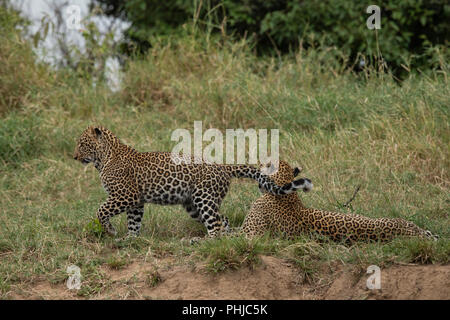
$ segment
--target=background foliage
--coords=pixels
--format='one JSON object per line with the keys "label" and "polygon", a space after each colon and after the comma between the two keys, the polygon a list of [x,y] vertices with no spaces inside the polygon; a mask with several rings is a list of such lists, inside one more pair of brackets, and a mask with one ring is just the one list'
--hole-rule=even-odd
{"label": "background foliage", "polygon": [[111,15],[125,19],[132,23],[127,32],[128,39],[137,44],[141,50],[146,50],[151,45],[153,36],[172,34],[177,31],[180,26],[193,19],[219,32],[225,32],[239,38],[244,37],[251,38],[257,52],[261,54],[274,53],[283,54],[295,51],[301,46],[305,48],[322,46],[338,48],[348,56],[352,64],[360,53],[369,60],[378,60],[383,57],[390,69],[398,73],[402,69],[433,67],[436,63],[429,49],[439,45],[442,51],[448,45],[450,30],[450,3],[444,0],[386,0],[377,2],[381,9],[381,30],[376,31],[366,28],[366,21],[369,16],[366,12],[367,2],[347,0],[271,0],[192,0],[188,1],[176,0],[161,1],[157,0],[132,0],[128,1],[108,0],[98,0],[107,15]]}

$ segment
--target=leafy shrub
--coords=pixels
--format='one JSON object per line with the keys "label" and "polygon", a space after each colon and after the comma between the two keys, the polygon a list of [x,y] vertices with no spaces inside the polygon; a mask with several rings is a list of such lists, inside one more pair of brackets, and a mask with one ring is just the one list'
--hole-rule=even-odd
{"label": "leafy shrub", "polygon": [[131,0],[123,3],[112,0],[99,0],[107,14],[123,17],[132,23],[127,33],[128,38],[139,44],[141,48],[148,48],[151,36],[174,33],[179,26],[193,18],[197,22],[213,26],[222,33],[226,30],[231,35],[253,37],[258,53],[285,53],[298,49],[300,45],[306,48],[321,46],[335,46],[351,57],[351,63],[361,54],[372,60],[381,55],[390,68],[396,71],[403,69],[435,66],[430,47],[440,45],[445,49],[450,31],[450,6],[447,1],[437,0],[428,1],[424,0],[385,0],[378,4],[381,9],[381,29],[376,31],[367,29],[366,21],[370,15],[366,13],[367,3],[347,0],[238,0],[183,1],[171,0],[162,2],[156,1]]}
{"label": "leafy shrub", "polygon": [[0,113],[2,113],[20,107],[28,102],[32,96],[38,95],[41,89],[48,88],[50,83],[48,75],[48,69],[44,65],[35,63],[35,55],[32,50],[30,43],[25,40],[22,33],[26,28],[28,23],[15,11],[5,6],[0,3],[0,97]]}

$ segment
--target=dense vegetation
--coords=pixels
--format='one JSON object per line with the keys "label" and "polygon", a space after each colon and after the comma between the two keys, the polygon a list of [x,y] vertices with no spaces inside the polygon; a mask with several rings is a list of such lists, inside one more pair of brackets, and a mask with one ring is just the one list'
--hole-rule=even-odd
{"label": "dense vegetation", "polygon": [[[207,270],[213,272],[258,263],[260,254],[276,255],[296,262],[305,280],[314,281],[325,267],[332,268],[337,264],[352,264],[363,268],[373,263],[382,266],[400,262],[427,263],[448,263],[450,254],[450,151],[448,60],[437,53],[438,67],[419,75],[412,73],[399,85],[389,74],[369,68],[356,75],[340,61],[347,53],[328,47],[299,51],[291,56],[274,59],[255,55],[247,40],[232,42],[229,38],[207,33],[187,23],[176,36],[154,42],[146,55],[128,62],[123,78],[122,89],[114,94],[102,81],[95,84],[76,71],[65,69],[55,70],[37,61],[27,40],[22,35],[18,14],[0,7],[0,297],[8,297],[40,279],[60,284],[67,279],[66,267],[74,263],[82,269],[83,286],[78,294],[90,297],[107,289],[111,282],[103,267],[122,268],[132,261],[141,261],[163,256],[171,256],[181,263],[201,261]],[[347,246],[304,235],[294,240],[265,237],[250,241],[240,237],[209,240],[192,247],[181,239],[206,234],[203,226],[189,218],[181,207],[146,206],[142,236],[131,242],[118,242],[102,233],[95,219],[95,211],[106,196],[100,184],[98,174],[92,166],[83,167],[71,158],[78,136],[90,123],[101,123],[138,150],[172,150],[171,132],[177,128],[193,129],[193,120],[203,120],[204,127],[227,128],[280,128],[280,156],[294,165],[303,165],[304,175],[314,180],[315,191],[301,197],[307,206],[332,210],[350,211],[373,217],[403,217],[441,236],[438,242],[399,239],[386,244],[375,243]],[[221,208],[222,214],[228,216],[233,227],[241,224],[251,204],[258,196],[258,187],[251,181],[235,181]],[[341,206],[360,183],[361,189],[349,210]],[[113,220],[122,236],[126,231],[125,214]]]}
{"label": "dense vegetation", "polygon": [[127,32],[127,38],[144,50],[150,46],[155,36],[167,35],[179,31],[180,27],[194,18],[199,25],[216,32],[240,38],[248,38],[258,53],[276,53],[280,54],[296,52],[299,48],[337,47],[347,60],[340,61],[350,65],[358,62],[363,58],[375,65],[383,58],[388,67],[397,74],[405,73],[411,69],[436,67],[436,62],[433,58],[433,52],[438,45],[441,50],[445,50],[449,40],[450,28],[450,6],[448,1],[440,0],[387,0],[375,3],[381,8],[381,29],[376,31],[367,29],[366,22],[370,15],[366,11],[369,4],[365,2],[348,0],[309,0],[305,1],[293,0],[193,0],[189,1],[171,0],[166,1],[144,0],[119,1],[115,0],[97,0],[107,14],[129,21],[131,25]]}

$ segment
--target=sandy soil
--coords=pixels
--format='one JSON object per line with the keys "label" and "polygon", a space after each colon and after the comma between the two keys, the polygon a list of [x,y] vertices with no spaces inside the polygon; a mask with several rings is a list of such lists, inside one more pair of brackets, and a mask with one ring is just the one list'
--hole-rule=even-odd
{"label": "sandy soil", "polygon": [[[109,278],[107,289],[89,297],[95,299],[446,299],[450,299],[450,265],[397,265],[381,270],[381,289],[368,290],[366,283],[369,275],[354,268],[339,266],[325,272],[324,276],[312,283],[305,281],[301,271],[291,264],[275,257],[263,256],[262,263],[253,270],[245,268],[235,271],[230,271],[215,275],[208,274],[199,266],[176,265],[171,259],[154,260],[150,262],[135,262],[120,270],[106,268],[102,270]],[[72,290],[68,290],[65,284],[51,284],[46,281],[32,282],[26,289],[14,291],[10,298],[17,299],[85,299]]]}

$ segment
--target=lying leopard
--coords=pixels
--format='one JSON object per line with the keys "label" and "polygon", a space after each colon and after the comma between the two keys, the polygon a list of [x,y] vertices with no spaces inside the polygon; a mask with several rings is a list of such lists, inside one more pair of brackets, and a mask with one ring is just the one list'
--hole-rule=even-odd
{"label": "lying leopard", "polygon": [[108,198],[100,207],[97,212],[97,216],[103,228],[110,234],[115,235],[116,231],[110,222],[110,218],[123,212],[127,212],[128,236],[137,236],[140,231],[145,202],[163,205],[181,204],[193,218],[203,223],[211,237],[229,231],[228,220],[219,214],[219,207],[228,190],[231,178],[250,178],[256,180],[260,187],[275,195],[281,195],[293,193],[298,189],[308,190],[311,186],[311,181],[307,179],[298,179],[279,186],[257,168],[247,165],[224,165],[193,161],[191,157],[164,152],[148,152],[142,153],[124,144],[109,130],[100,126],[90,126],[81,134],[74,152],[74,159],[86,165],[91,162],[99,172],[102,184],[108,194]]}
{"label": "lying leopard", "polygon": [[[289,237],[297,236],[302,233],[315,232],[329,237],[334,240],[349,242],[360,240],[386,241],[399,236],[416,236],[424,238],[438,239],[431,232],[422,229],[412,223],[400,218],[371,218],[355,214],[346,214],[326,211],[315,209],[305,208],[297,194],[277,195],[265,193],[253,203],[249,213],[244,220],[242,231],[249,237],[262,235],[268,231],[284,234]],[[285,161],[280,161],[278,171],[270,177],[280,186],[290,182],[301,172],[298,168],[292,169]]]}

